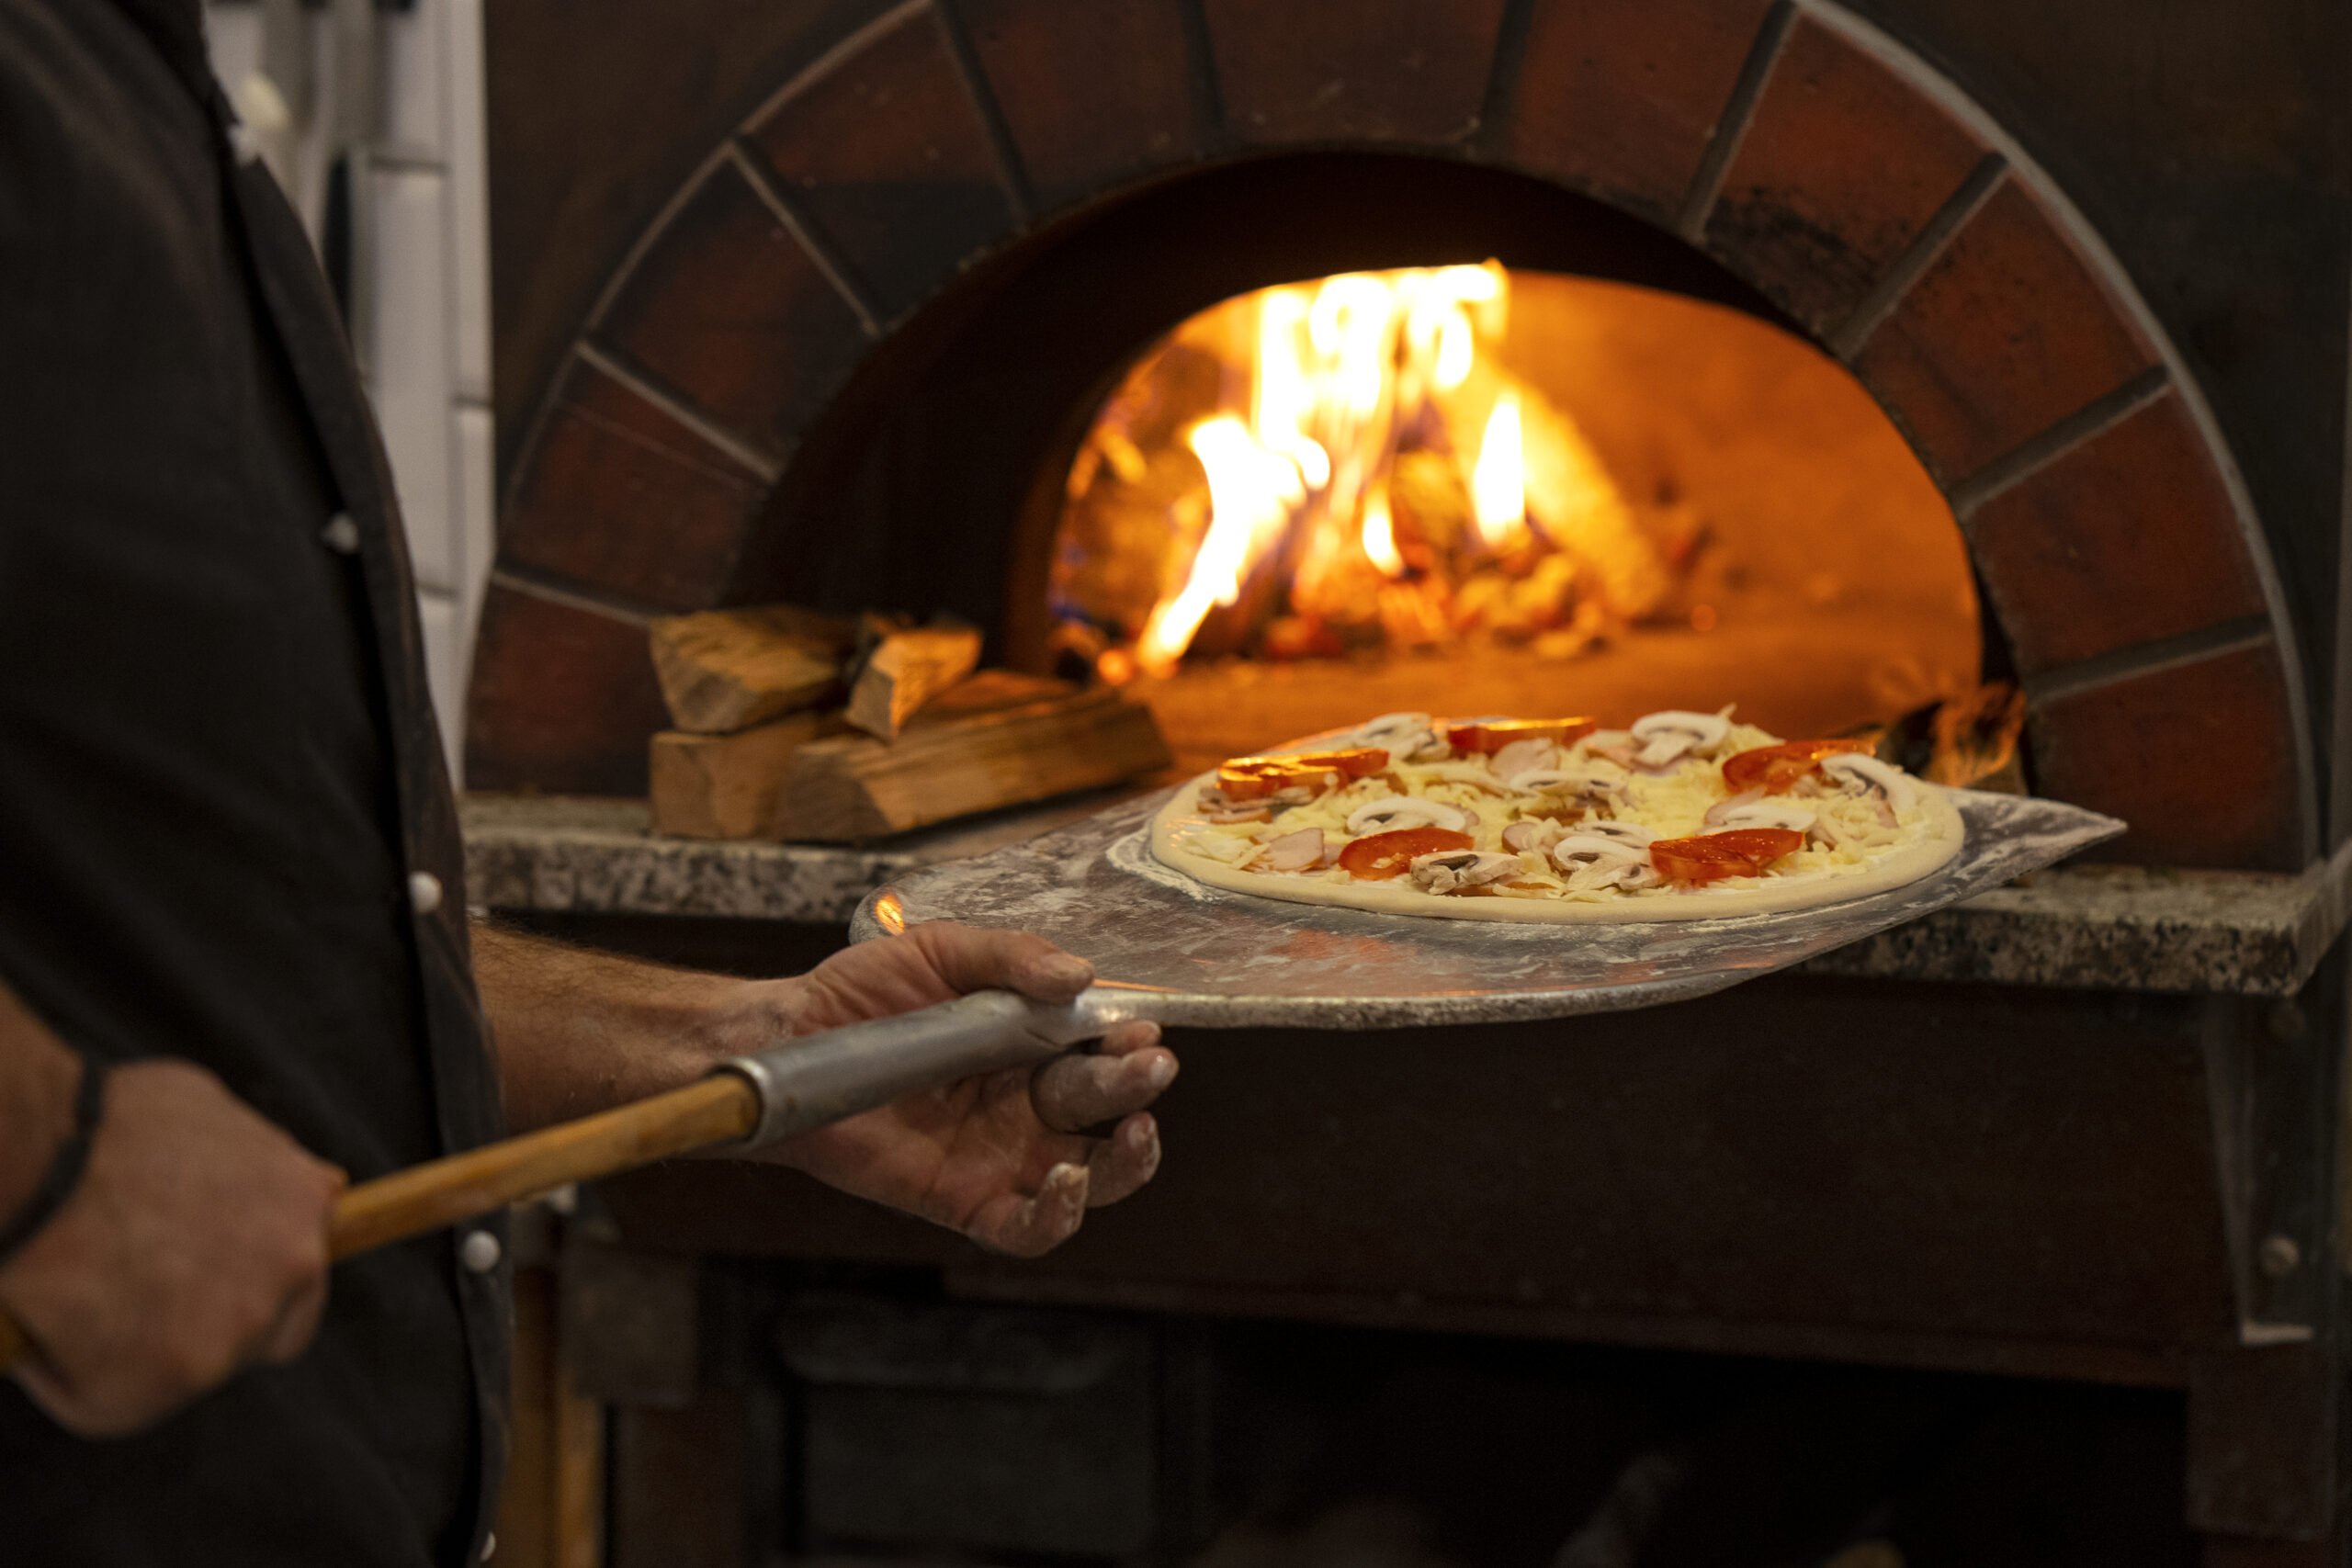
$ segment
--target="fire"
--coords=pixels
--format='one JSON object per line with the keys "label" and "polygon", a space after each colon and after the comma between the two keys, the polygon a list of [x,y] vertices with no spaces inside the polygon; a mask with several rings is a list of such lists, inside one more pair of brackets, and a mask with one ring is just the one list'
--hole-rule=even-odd
{"label": "fire", "polygon": [[1480,534],[1488,545],[1499,549],[1510,544],[1524,525],[1525,513],[1523,449],[1520,405],[1516,397],[1507,394],[1498,399],[1486,426],[1471,483],[1472,513]]}
{"label": "fire", "polygon": [[1211,499],[1211,524],[1181,591],[1156,608],[1136,651],[1143,667],[1155,672],[1171,668],[1213,605],[1232,605],[1239,596],[1243,571],[1265,543],[1287,528],[1291,508],[1306,495],[1295,458],[1261,446],[1237,418],[1220,417],[1193,427],[1187,440],[1207,472]]}
{"label": "fire", "polygon": [[1393,515],[1385,486],[1382,485],[1374,488],[1365,500],[1360,541],[1365,555],[1377,568],[1391,578],[1403,576],[1408,565],[1395,547]]}
{"label": "fire", "polygon": [[[1167,675],[1191,649],[1295,656],[1379,645],[1421,649],[1477,634],[1524,639],[1556,630],[1583,647],[1603,624],[1648,614],[1664,595],[1662,561],[1569,417],[1498,362],[1509,309],[1509,274],[1489,264],[1347,275],[1244,295],[1188,321],[1107,403],[1069,479],[1069,506],[1117,509],[1106,523],[1135,540],[1129,559],[1065,561],[1059,570],[1064,615],[1081,620],[1121,671]],[[1155,561],[1159,584],[1141,598]]]}

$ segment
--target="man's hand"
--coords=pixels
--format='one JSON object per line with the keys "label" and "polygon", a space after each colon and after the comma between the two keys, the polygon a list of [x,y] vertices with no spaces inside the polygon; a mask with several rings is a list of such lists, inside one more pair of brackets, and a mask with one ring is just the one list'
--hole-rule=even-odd
{"label": "man's hand", "polygon": [[15,1373],[28,1393],[62,1425],[89,1437],[125,1433],[152,1423],[251,1361],[290,1361],[310,1343],[326,1299],[327,1224],[345,1179],[229,1092],[209,1071],[183,1062],[157,1061],[117,1068],[106,1081],[104,1111],[83,1178],[68,1201],[0,1271],[0,1305],[30,1335],[40,1355]]}
{"label": "man's hand", "polygon": [[[519,1131],[590,1114],[692,1082],[729,1057],[767,1050],[787,1037],[930,1006],[980,988],[1005,987],[1057,1004],[1073,998],[1092,978],[1087,964],[1031,935],[938,922],[837,953],[803,976],[758,981],[673,969],[481,925],[474,930],[477,976],[494,1028],[510,1123]],[[1117,1201],[1148,1181],[1159,1161],[1158,1127],[1145,1109],[1175,1077],[1177,1065],[1150,1023],[1115,1028],[1093,1052],[972,1078],[837,1123],[753,1156],[797,1167],[844,1190],[929,1218],[1003,1253],[1034,1257],[1075,1233],[1086,1208]]]}
{"label": "man's hand", "polygon": [[[997,1251],[1025,1258],[1046,1252],[1078,1230],[1086,1208],[1117,1201],[1150,1179],[1161,1156],[1157,1124],[1146,1109],[1177,1075],[1176,1057],[1159,1044],[1158,1025],[1136,1022],[1114,1029],[1094,1051],[960,1081],[805,1134],[760,1156],[802,1168],[831,1185],[944,1224]],[[1091,981],[1091,966],[1035,936],[936,921],[838,953],[790,985],[800,988],[788,1004],[797,1032],[808,1032],[947,1001],[970,991],[1002,987],[1046,1002],[1069,1002]]]}

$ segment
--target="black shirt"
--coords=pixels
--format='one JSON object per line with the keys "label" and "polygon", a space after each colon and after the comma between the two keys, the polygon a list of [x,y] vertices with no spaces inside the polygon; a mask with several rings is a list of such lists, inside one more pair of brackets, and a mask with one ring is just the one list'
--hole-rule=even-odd
{"label": "black shirt", "polygon": [[[199,1061],[315,1153],[363,1179],[498,1135],[495,1077],[468,961],[459,847],[389,477],[322,276],[266,170],[238,156],[206,61],[196,0],[0,0],[0,976],[70,1043],[118,1061],[161,1054]],[[466,1273],[445,1235],[339,1265],[321,1337],[297,1365],[253,1371],[143,1435],[96,1444],[70,1437],[0,1382],[0,1561],[15,1563],[398,1565],[468,1562],[477,1553],[504,1439],[505,1275]],[[322,532],[339,512],[356,524],[356,552],[335,549]]]}

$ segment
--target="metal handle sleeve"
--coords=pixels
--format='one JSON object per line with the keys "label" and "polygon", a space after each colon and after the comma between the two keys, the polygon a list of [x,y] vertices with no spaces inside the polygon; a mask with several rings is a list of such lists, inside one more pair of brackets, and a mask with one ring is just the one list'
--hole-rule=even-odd
{"label": "metal handle sleeve", "polygon": [[840,1028],[726,1063],[721,1070],[746,1077],[761,1094],[761,1119],[740,1148],[756,1148],[879,1106],[916,1090],[978,1074],[1048,1058],[1106,1027],[1085,1000],[1057,1008],[1010,992],[991,989],[919,1010]]}

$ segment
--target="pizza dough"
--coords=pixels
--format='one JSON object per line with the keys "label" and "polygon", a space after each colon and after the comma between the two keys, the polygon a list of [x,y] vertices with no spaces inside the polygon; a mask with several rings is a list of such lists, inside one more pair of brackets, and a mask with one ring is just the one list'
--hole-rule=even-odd
{"label": "pizza dough", "polygon": [[[1726,785],[1724,763],[1782,742],[1758,728],[1731,722],[1723,715],[1652,715],[1629,732],[1597,731],[1571,741],[1518,741],[1488,753],[1453,750],[1452,727],[1472,724],[1402,714],[1283,749],[1276,756],[1361,747],[1386,750],[1389,765],[1362,778],[1338,773],[1339,787],[1232,802],[1213,770],[1182,786],[1150,823],[1151,853],[1162,863],[1204,884],[1261,897],[1425,918],[1577,924],[1691,920],[1780,912],[1841,903],[1899,887],[1933,873],[1959,853],[1964,834],[1960,814],[1940,789],[1874,761],[1828,762],[1770,792]],[[1802,820],[1802,844],[1758,874],[1694,884],[1666,879],[1650,864],[1644,840],[1680,840],[1779,822],[1786,844]],[[1457,823],[1471,845],[1413,860],[1410,870],[1381,881],[1354,876],[1335,863],[1344,846],[1386,829]],[[1323,852],[1296,871],[1269,868],[1298,862],[1313,843],[1306,830],[1319,829]],[[1590,885],[1613,868],[1629,868],[1620,885]],[[1633,845],[1616,852],[1590,843],[1595,836]],[[1564,862],[1554,852],[1573,838]]]}

